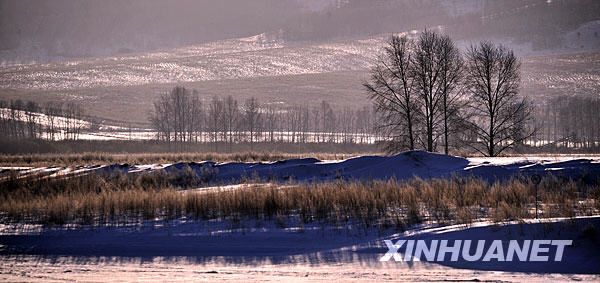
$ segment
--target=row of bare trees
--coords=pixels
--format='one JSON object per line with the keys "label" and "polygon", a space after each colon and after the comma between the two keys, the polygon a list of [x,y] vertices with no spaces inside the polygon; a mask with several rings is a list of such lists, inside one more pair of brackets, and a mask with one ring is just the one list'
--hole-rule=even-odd
{"label": "row of bare trees", "polygon": [[0,136],[4,139],[10,139],[14,140],[25,139],[46,139],[50,140],[65,139],[78,139],[81,131],[90,124],[84,121],[84,110],[79,104],[72,102],[67,103],[49,102],[42,105],[32,101],[23,101],[18,99],[7,101],[0,100]]}
{"label": "row of bare trees", "polygon": [[541,106],[536,110],[536,122],[538,130],[531,141],[531,145],[539,147],[543,147],[548,150],[554,150],[566,148],[585,149],[596,149],[600,148],[600,110],[600,100],[598,97],[582,96],[560,96],[549,99]]}
{"label": "row of bare trees", "polygon": [[159,140],[163,140],[179,142],[191,141],[196,137],[196,133],[201,131],[201,124],[198,120],[202,105],[198,97],[197,91],[192,92],[182,87],[175,87],[170,93],[162,95],[158,100],[154,102],[154,111],[149,120],[157,131]]}
{"label": "row of bare trees", "polygon": [[390,152],[420,148],[430,151],[437,151],[439,146],[443,145],[443,150],[447,155],[451,147],[459,149],[469,148],[488,156],[495,156],[530,137],[533,132],[531,126],[532,108],[530,102],[518,95],[520,64],[512,51],[489,42],[484,42],[470,47],[463,55],[449,36],[426,30],[415,39],[404,36],[392,36],[371,71],[371,78],[364,85],[380,118],[377,124],[378,133],[386,138],[386,150]]}
{"label": "row of bare trees", "polygon": [[277,107],[272,104],[262,104],[254,97],[248,99],[241,103],[231,96],[223,98],[213,97],[204,101],[197,92],[183,87],[176,87],[171,91],[164,94],[154,103],[154,109],[150,116],[150,121],[157,134],[158,140],[170,142],[211,142],[215,144],[215,150],[218,150],[218,143],[225,143],[230,146],[235,143],[247,142],[252,145],[257,142],[276,142],[309,143],[331,142],[336,143],[366,143],[373,142],[373,114],[370,108],[335,110],[324,100],[319,107],[297,106],[285,106]]}

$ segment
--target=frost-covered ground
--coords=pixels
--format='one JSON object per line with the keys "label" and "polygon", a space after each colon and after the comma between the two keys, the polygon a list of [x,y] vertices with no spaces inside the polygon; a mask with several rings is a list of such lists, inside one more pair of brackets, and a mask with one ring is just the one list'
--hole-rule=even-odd
{"label": "frost-covered ground", "polygon": [[[403,232],[391,230],[376,231],[367,229],[353,230],[351,226],[337,228],[318,224],[299,227],[291,223],[287,229],[268,221],[262,223],[246,222],[235,224],[220,221],[202,222],[180,220],[171,222],[149,222],[121,227],[64,227],[46,228],[26,226],[2,225],[0,232],[1,257],[0,279],[14,281],[158,281],[215,280],[254,281],[277,280],[309,281],[328,280],[377,281],[388,280],[421,281],[481,281],[485,280],[518,281],[600,280],[600,248],[598,236],[584,232],[591,227],[600,228],[600,217],[581,217],[574,219],[529,220],[496,225],[489,222],[479,222],[467,227],[463,225],[446,226],[422,225]],[[502,262],[493,260],[489,262],[444,261],[440,262],[379,262],[387,250],[383,241],[400,239],[445,240],[519,240],[566,239],[573,240],[573,245],[565,248],[562,262]]]}
{"label": "frost-covered ground", "polygon": [[210,161],[185,162],[173,164],[157,164],[141,165],[119,164],[70,167],[60,167],[18,168],[4,167],[0,173],[0,179],[15,170],[22,176],[31,176],[35,175],[51,177],[68,176],[94,173],[109,176],[114,173],[137,174],[151,173],[160,170],[175,173],[190,169],[200,178],[209,185],[223,185],[238,184],[250,179],[261,181],[287,182],[291,181],[306,182],[324,182],[340,180],[386,180],[392,178],[399,180],[405,180],[417,177],[425,179],[433,178],[474,177],[490,181],[505,180],[515,177],[527,177],[552,175],[559,178],[572,179],[589,183],[597,183],[600,179],[600,156],[552,156],[477,158],[464,158],[420,151],[411,151],[392,156],[364,156],[341,160],[322,161],[315,158],[291,159],[272,162],[232,162],[218,163]]}

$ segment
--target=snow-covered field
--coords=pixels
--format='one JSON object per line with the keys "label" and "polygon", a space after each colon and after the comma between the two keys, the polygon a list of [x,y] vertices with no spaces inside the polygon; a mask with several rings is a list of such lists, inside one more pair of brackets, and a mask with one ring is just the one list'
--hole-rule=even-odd
{"label": "snow-covered field", "polygon": [[[41,64],[11,66],[0,68],[0,89],[14,89],[51,92],[81,89],[173,83],[212,81],[227,79],[233,79],[327,73],[343,71],[366,70],[372,65],[380,49],[384,45],[388,35],[380,35],[366,38],[318,43],[296,43],[288,44],[279,42],[268,44],[252,39],[234,39],[169,50],[123,56],[86,59],[75,61]],[[530,89],[529,85],[543,84],[554,91],[576,89],[586,93],[597,90],[599,76],[591,66],[598,67],[598,53],[591,53],[571,56],[524,57],[525,88]],[[592,69],[574,71],[573,67],[583,64]],[[460,44],[468,47],[469,43],[465,42]]]}
{"label": "snow-covered field", "polygon": [[3,88],[57,90],[114,86],[126,86],[159,83],[206,81],[212,80],[301,74],[363,69],[367,68],[380,47],[384,42],[385,36],[356,41],[347,41],[310,45],[285,45],[279,42],[266,43],[255,38],[244,38],[221,41],[171,50],[133,55],[44,64],[11,66],[0,69],[0,84]]}
{"label": "snow-covered field", "polygon": [[[127,55],[84,59],[53,63],[0,66],[0,88],[53,91],[60,91],[76,89],[153,84],[194,82],[274,76],[325,73],[369,69],[390,34],[382,34],[359,38],[318,42],[287,42],[272,36],[261,34],[251,37],[230,39],[172,49]],[[599,80],[598,73],[586,72],[583,78],[574,72],[559,74],[555,73],[530,78],[534,81],[541,79],[555,87],[572,81],[593,83]],[[573,46],[562,51],[535,52],[532,48],[515,42],[497,39],[497,41],[515,48],[520,55],[525,56],[568,52],[572,53],[598,51],[596,42],[588,43],[585,49]],[[542,64],[554,64],[558,66],[582,60],[587,64],[597,65],[598,56],[592,52],[592,56],[582,56],[566,59],[560,57],[540,60],[528,57],[525,61],[525,70],[529,76],[529,65]],[[600,25],[596,21],[585,27],[591,31],[599,31]],[[418,36],[418,30],[399,33],[414,37]],[[459,41],[458,45],[466,49],[472,41]]]}

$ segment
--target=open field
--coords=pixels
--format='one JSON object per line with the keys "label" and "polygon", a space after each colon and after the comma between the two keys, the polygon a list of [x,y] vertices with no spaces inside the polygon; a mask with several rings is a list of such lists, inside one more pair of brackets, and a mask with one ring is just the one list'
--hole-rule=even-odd
{"label": "open field", "polygon": [[382,154],[381,150],[373,144],[316,143],[256,143],[252,145],[248,143],[237,143],[233,144],[221,143],[174,143],[151,141],[132,141],[124,140],[102,141],[92,140],[88,141],[76,140],[51,141],[37,140],[22,140],[20,141],[0,141],[0,166],[58,166],[97,165],[117,163],[142,164],[155,163],[173,163],[185,161],[201,161],[205,160],[224,161],[272,161],[290,158],[313,157],[324,159],[340,159],[363,155]]}
{"label": "open field", "polygon": [[[360,84],[367,78],[366,72],[359,72],[349,72],[282,76],[195,82],[159,84],[150,84],[138,86],[123,86],[92,88],[58,91],[36,90],[24,90],[0,88],[0,99],[13,99],[17,98],[42,102],[49,101],[68,101],[73,100],[82,103],[88,110],[88,114],[102,118],[121,121],[130,121],[135,124],[148,124],[148,115],[154,100],[177,85],[181,85],[187,88],[199,90],[205,102],[210,100],[213,96],[222,97],[232,95],[241,101],[253,96],[266,103],[316,106],[323,100],[336,103],[340,107],[358,108],[368,104],[368,100]],[[345,98],[338,101],[337,98]]]}

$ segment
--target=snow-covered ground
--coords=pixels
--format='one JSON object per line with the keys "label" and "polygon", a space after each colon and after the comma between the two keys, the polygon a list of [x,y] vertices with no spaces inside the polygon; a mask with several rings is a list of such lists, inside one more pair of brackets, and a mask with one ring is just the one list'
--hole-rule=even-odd
{"label": "snow-covered ground", "polygon": [[[582,217],[574,219],[529,220],[518,223],[493,224],[489,222],[479,222],[469,226],[440,226],[424,225],[402,232],[392,230],[378,231],[315,224],[299,227],[292,224],[286,229],[269,221],[234,224],[220,221],[202,222],[181,220],[172,222],[150,222],[122,227],[86,227],[40,228],[3,225],[0,230],[1,260],[0,279],[14,281],[52,281],[59,280],[104,281],[239,280],[245,281],[284,280],[302,281],[329,280],[375,281],[390,280],[419,281],[491,280],[510,281],[600,280],[600,247],[597,234],[585,233],[591,227],[600,228],[600,217]],[[574,241],[572,245],[565,248],[562,261],[537,262],[499,261],[481,262],[449,261],[435,262],[418,261],[400,262],[379,262],[387,250],[384,240],[396,241],[400,239],[445,240],[518,240],[566,239]]]}
{"label": "snow-covered ground", "polygon": [[[600,156],[550,156],[479,158],[464,158],[420,151],[411,151],[392,156],[363,156],[342,160],[322,161],[315,158],[291,159],[272,162],[235,162],[217,163],[210,161],[186,162],[170,164],[135,165],[121,164],[72,167],[14,168],[23,176],[40,174],[51,177],[94,173],[108,175],[117,172],[132,174],[146,173],[161,170],[176,172],[189,168],[210,185],[221,184],[225,185],[238,184],[249,179],[282,182],[294,181],[305,182],[323,182],[339,180],[386,180],[390,178],[405,180],[416,177],[423,178],[476,177],[489,181],[504,180],[519,176],[530,177],[534,175],[544,176],[550,174],[559,178],[580,180],[590,183],[597,183],[600,178]],[[6,166],[0,173],[0,178],[8,175],[12,168]]]}
{"label": "snow-covered ground", "polygon": [[[0,281],[153,281],[226,280],[251,282],[266,281],[322,281],[326,280],[365,281],[401,280],[406,281],[451,281],[468,280],[533,281],[600,280],[600,216],[585,216],[569,219],[526,220],[497,224],[484,220],[468,225],[441,226],[427,222],[404,231],[353,225],[352,221],[339,226],[326,222],[302,223],[295,215],[286,218],[266,219],[233,219],[193,220],[184,218],[168,221],[158,220],[95,227],[77,225],[53,226],[7,223],[0,224]],[[208,186],[186,192],[199,193],[208,190],[237,190],[252,186],[282,186],[281,181],[294,179],[301,182],[352,179],[362,180],[396,178],[400,180],[415,177],[428,178],[472,175],[490,180],[520,175],[547,174],[597,181],[600,174],[600,164],[595,157],[570,156],[503,158],[464,158],[414,151],[388,157],[366,156],[342,160],[321,161],[313,158],[295,159],[264,163],[218,163],[210,162],[169,164],[84,166],[71,168],[18,168],[23,176],[38,174],[51,177],[96,173],[109,175],[118,171],[130,174],[140,174],[159,170],[176,171],[190,166],[198,175],[211,179]],[[519,241],[545,239],[574,241],[565,250],[562,262],[480,261],[439,261],[379,262],[387,250],[384,240],[415,240],[454,240]],[[276,183],[239,184],[251,177],[268,179]],[[3,175],[16,168],[0,168]],[[398,250],[404,255],[405,249]]]}
{"label": "snow-covered ground", "polygon": [[201,81],[224,79],[316,73],[363,69],[367,68],[380,46],[384,43],[385,37],[380,36],[367,40],[354,42],[347,41],[310,45],[285,45],[280,42],[266,43],[262,42],[256,37],[227,40],[161,51],[131,55],[88,59],[77,61],[44,64],[11,66],[0,69],[0,87],[5,88],[59,90],[141,84]]}

